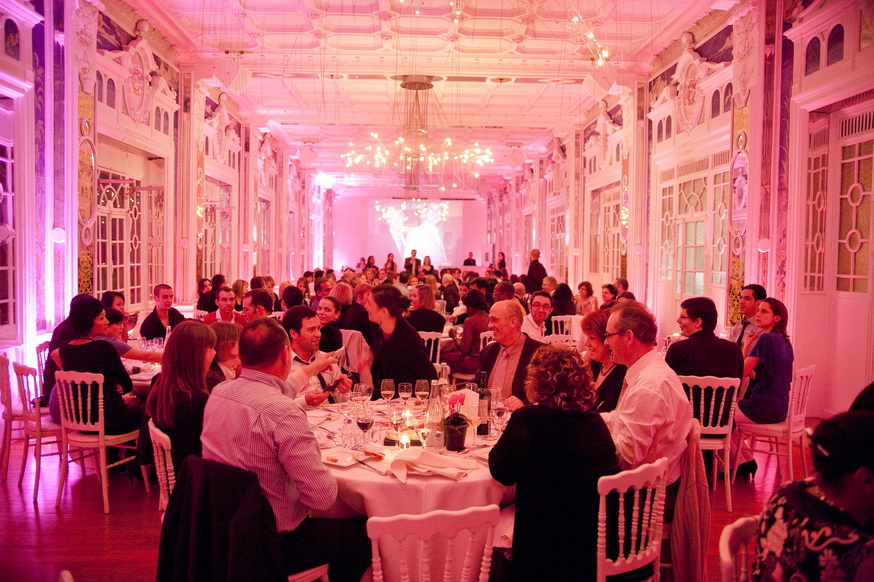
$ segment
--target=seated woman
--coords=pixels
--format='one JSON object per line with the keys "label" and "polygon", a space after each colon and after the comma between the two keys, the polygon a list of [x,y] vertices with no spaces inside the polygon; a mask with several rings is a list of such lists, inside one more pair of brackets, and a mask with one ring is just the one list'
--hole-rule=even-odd
{"label": "seated woman", "polygon": [[121,312],[112,308],[105,308],[105,315],[108,323],[105,334],[95,336],[95,339],[109,342],[121,357],[128,359],[132,359],[156,363],[160,363],[162,358],[162,351],[147,351],[136,348],[124,341],[125,315]]}
{"label": "seated woman", "polygon": [[441,281],[442,282],[441,289],[442,298],[446,301],[446,313],[452,313],[460,303],[459,292],[459,288],[451,274],[447,272],[443,274]]}
{"label": "seated woman", "polygon": [[587,351],[585,356],[589,363],[594,382],[596,397],[594,409],[600,412],[609,412],[615,409],[620,396],[627,369],[624,365],[613,362],[610,349],[605,343],[607,323],[610,313],[605,310],[595,310],[584,318],[581,324],[584,336],[583,343]]}
{"label": "seated woman", "polygon": [[595,396],[588,370],[579,354],[569,349],[544,345],[535,352],[529,364],[525,390],[531,405],[520,408],[513,413],[504,433],[490,454],[489,465],[492,476],[504,485],[516,485],[516,509],[510,578],[514,580],[579,580],[582,573],[595,573],[599,497],[596,485],[600,477],[618,472],[619,467],[613,440],[602,418],[593,408]]}
{"label": "seated woman", "polygon": [[412,288],[411,293],[411,308],[407,317],[407,320],[414,329],[421,332],[438,332],[442,333],[446,323],[446,319],[435,310],[435,296],[432,288],[424,283]]}
{"label": "seated woman", "polygon": [[242,300],[244,294],[248,291],[249,287],[249,283],[242,279],[238,279],[233,283],[232,287],[235,297],[235,311],[242,312]]}
{"label": "seated woman", "polygon": [[553,308],[550,316],[564,316],[576,314],[576,305],[573,299],[573,294],[569,286],[565,283],[559,283],[554,290],[552,297],[552,302]]}
{"label": "seated woman", "polygon": [[204,410],[209,394],[206,385],[206,375],[215,354],[216,335],[208,325],[194,320],[186,320],[174,329],[165,347],[161,373],[153,385],[148,398],[146,409],[156,426],[170,437],[172,448],[171,452],[174,469],[179,470],[186,456],[192,454],[200,456],[202,448],[200,438],[203,425]]}
{"label": "seated woman", "polygon": [[752,580],[872,580],[874,575],[874,531],[871,527],[874,511],[874,411],[850,411],[835,416],[820,423],[809,440],[815,474],[813,478],[787,483],[779,488],[764,509],[755,546],[757,554],[752,571]]}
{"label": "seated woman", "polygon": [[328,295],[334,297],[339,303],[338,327],[345,330],[345,318],[348,311],[353,302],[354,296],[353,286],[348,282],[341,280],[334,285]]}
{"label": "seated woman", "polygon": [[[794,352],[786,331],[788,326],[788,311],[785,305],[777,299],[770,297],[760,301],[755,318],[755,324],[763,330],[761,334],[751,334],[746,336],[743,348],[744,358],[744,375],[752,378],[745,396],[737,405],[735,421],[741,430],[744,424],[770,424],[785,421],[788,412],[789,394],[793,372]],[[750,451],[745,449],[745,455],[739,462],[737,473],[740,477],[754,476],[757,466]]]}
{"label": "seated woman", "polygon": [[206,385],[209,392],[218,384],[224,381],[235,379],[241,373],[242,369],[239,352],[240,327],[233,323],[219,321],[209,325],[216,335],[215,356],[209,367],[206,377]]}
{"label": "seated woman", "polygon": [[441,351],[441,360],[448,363],[453,373],[473,374],[479,369],[480,361],[480,337],[482,332],[488,330],[488,317],[489,307],[482,293],[477,290],[471,290],[464,297],[462,301],[466,307],[468,316],[464,321],[461,339],[457,338],[454,327],[448,331],[453,343]]}
{"label": "seated woman", "polygon": [[602,292],[602,299],[603,303],[601,304],[600,309],[606,309],[611,307],[615,304],[618,294],[618,290],[612,283],[608,283],[601,286]]}
{"label": "seated woman", "polygon": [[339,325],[340,310],[341,308],[340,303],[336,298],[329,295],[324,297],[320,300],[316,309],[317,316],[320,322],[321,338],[319,345],[319,350],[326,352],[332,352],[342,347],[342,334]]}
{"label": "seated woman", "polygon": [[[122,434],[138,428],[142,414],[140,408],[127,406],[122,395],[132,392],[133,385],[117,351],[108,342],[96,340],[97,336],[106,334],[107,322],[103,304],[94,297],[86,297],[74,304],[68,319],[76,336],[74,340],[52,352],[51,357],[61,370],[102,374],[104,378],[102,398],[104,405],[105,434]],[[61,423],[58,391],[56,387],[52,392],[50,400],[50,417],[57,423]],[[96,406],[93,406],[94,416],[92,420],[96,421]]]}
{"label": "seated woman", "polygon": [[594,292],[591,283],[588,281],[582,281],[578,287],[578,293],[575,299],[577,307],[577,314],[585,316],[598,310],[599,306],[597,299],[594,295]]}

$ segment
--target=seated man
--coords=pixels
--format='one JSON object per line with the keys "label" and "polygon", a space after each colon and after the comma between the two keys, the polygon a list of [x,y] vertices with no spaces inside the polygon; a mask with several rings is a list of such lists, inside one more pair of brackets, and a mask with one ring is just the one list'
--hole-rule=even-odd
{"label": "seated man", "polygon": [[677,321],[682,335],[689,339],[672,343],[669,348],[665,357],[666,363],[680,376],[690,375],[695,376],[713,376],[729,378],[742,378],[744,361],[741,348],[735,343],[715,336],[714,332],[718,315],[715,303],[708,297],[692,297],[681,302],[681,311]]}
{"label": "seated man", "polygon": [[263,288],[249,290],[243,297],[242,302],[243,309],[242,313],[248,322],[261,318],[272,316],[273,300],[269,293]]}
{"label": "seated man", "polygon": [[488,371],[488,389],[499,388],[502,394],[507,400],[509,408],[514,411],[528,403],[524,388],[524,383],[527,376],[527,366],[533,354],[543,344],[523,334],[521,330],[523,317],[523,312],[516,301],[499,301],[490,308],[488,329],[494,333],[493,340],[481,353],[479,371]]}
{"label": "seated man", "polygon": [[140,336],[146,339],[166,338],[166,328],[169,326],[171,330],[177,325],[186,319],[179,311],[172,307],[174,298],[173,288],[163,283],[155,286],[153,294],[156,304],[153,312],[145,318],[140,328]]}
{"label": "seated man", "polygon": [[229,287],[223,286],[215,289],[215,303],[218,309],[206,314],[203,318],[203,322],[208,325],[218,321],[234,323],[241,327],[246,324],[246,316],[241,312],[235,311],[235,296],[233,290]]}
{"label": "seated man", "polygon": [[288,379],[288,385],[291,390],[287,395],[291,396],[302,406],[315,407],[327,400],[332,390],[348,392],[352,385],[350,378],[344,374],[332,356],[319,349],[322,332],[317,314],[310,308],[305,306],[295,306],[283,316],[282,326],[289,335],[293,354],[292,369]]}
{"label": "seated man", "polygon": [[540,290],[531,294],[530,301],[530,307],[531,311],[524,319],[522,323],[522,332],[532,339],[542,342],[546,335],[550,333],[547,321],[552,312],[552,298],[548,292]]}
{"label": "seated man", "polygon": [[281,298],[281,306],[283,311],[286,311],[291,308],[298,305],[303,305],[304,299],[302,291],[295,286],[290,285],[283,290]]}
{"label": "seated man", "polygon": [[243,369],[240,378],[217,385],[207,402],[201,439],[204,459],[212,460],[253,472],[257,475],[262,491],[272,507],[283,547],[287,573],[291,574],[329,562],[331,580],[360,580],[370,563],[370,554],[364,519],[321,519],[308,517],[311,511],[328,509],[337,500],[337,482],[322,462],[318,444],[303,410],[283,393],[289,391],[285,381],[291,369],[292,356],[288,336],[273,318],[259,318],[247,324],[241,332],[240,353]]}

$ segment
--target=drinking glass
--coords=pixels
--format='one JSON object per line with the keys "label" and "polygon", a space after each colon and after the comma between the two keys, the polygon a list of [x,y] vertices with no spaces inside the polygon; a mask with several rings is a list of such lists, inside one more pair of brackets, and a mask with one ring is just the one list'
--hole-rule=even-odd
{"label": "drinking glass", "polygon": [[395,449],[400,450],[400,433],[404,423],[404,419],[401,408],[396,405],[392,405],[389,416],[390,425],[395,434]]}
{"label": "drinking glass", "polygon": [[363,433],[363,435],[360,448],[363,448],[368,442],[368,433],[372,427],[374,422],[374,414],[370,407],[365,404],[359,408],[355,415],[356,424]]}
{"label": "drinking glass", "polygon": [[352,401],[359,405],[363,404],[369,400],[372,394],[372,386],[362,383],[357,383],[353,386],[352,395]]}
{"label": "drinking glass", "polygon": [[381,383],[380,390],[382,396],[385,401],[388,402],[394,397],[395,391],[395,385],[393,379],[383,379]]}
{"label": "drinking glass", "polygon": [[398,393],[403,400],[405,407],[408,400],[412,396],[413,390],[413,385],[410,383],[400,383],[398,386]]}
{"label": "drinking glass", "polygon": [[509,409],[507,405],[506,399],[501,398],[496,400],[492,399],[492,408],[491,412],[494,425],[496,429],[496,433],[495,438],[499,438],[506,426],[510,413]]}
{"label": "drinking glass", "polygon": [[428,398],[430,392],[430,388],[428,380],[422,379],[418,379],[415,384],[415,395],[417,399],[423,402]]}

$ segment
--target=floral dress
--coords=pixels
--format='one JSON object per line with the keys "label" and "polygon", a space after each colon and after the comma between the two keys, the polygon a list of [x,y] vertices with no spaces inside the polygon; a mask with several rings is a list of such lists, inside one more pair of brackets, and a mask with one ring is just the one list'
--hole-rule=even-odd
{"label": "floral dress", "polygon": [[862,561],[874,554],[874,524],[870,523],[860,526],[845,513],[816,495],[812,480],[790,482],[779,488],[764,509],[756,542],[756,558],[751,576],[754,580],[833,581],[851,580]]}

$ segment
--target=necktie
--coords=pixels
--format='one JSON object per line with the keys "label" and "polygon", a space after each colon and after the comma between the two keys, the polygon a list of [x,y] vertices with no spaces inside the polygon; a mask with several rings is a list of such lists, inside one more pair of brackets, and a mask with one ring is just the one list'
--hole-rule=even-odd
{"label": "necktie", "polygon": [[737,339],[737,345],[743,346],[745,334],[745,330],[750,323],[748,319],[744,316],[740,333]]}
{"label": "necktie", "polygon": [[500,389],[502,396],[507,397],[512,394],[512,383],[507,387],[507,380],[509,369],[509,361],[510,357],[507,347],[502,347],[501,351],[495,364],[495,381],[493,386]]}

